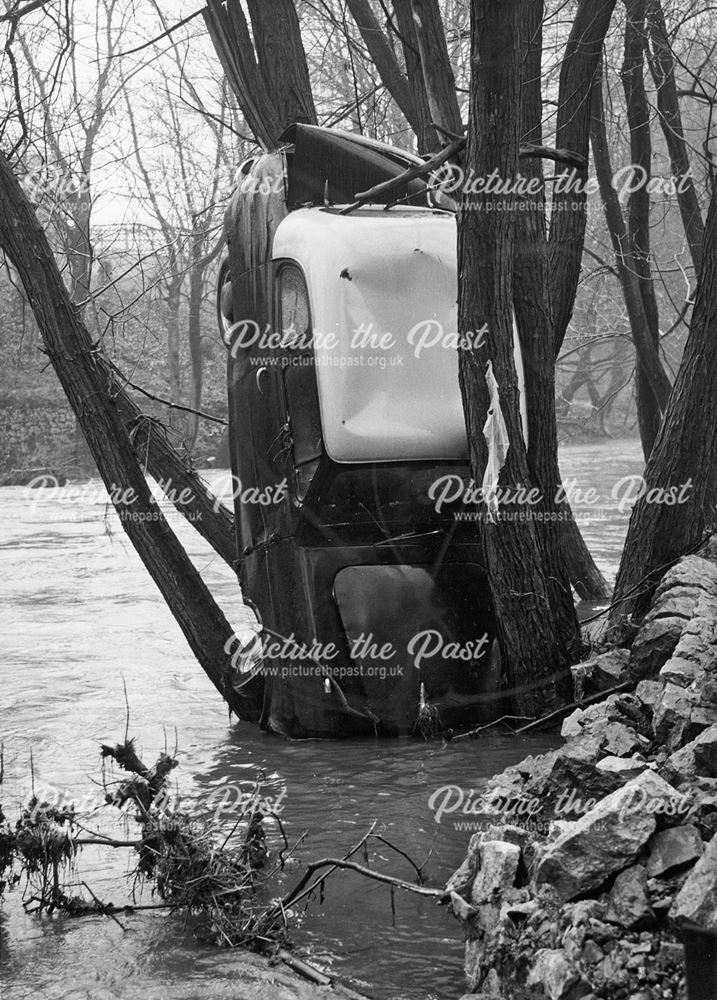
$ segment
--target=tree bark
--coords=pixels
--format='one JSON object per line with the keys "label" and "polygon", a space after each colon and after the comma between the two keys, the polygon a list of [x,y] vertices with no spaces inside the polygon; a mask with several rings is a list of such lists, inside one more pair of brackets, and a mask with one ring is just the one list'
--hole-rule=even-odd
{"label": "tree bark", "polygon": [[95,346],[68,295],[46,238],[5,157],[0,153],[0,245],[18,271],[41,332],[47,354],[80,423],[99,472],[112,497],[124,530],[150,573],[206,674],[234,711],[246,718],[258,717],[252,706],[237,699],[227,681],[231,664],[224,647],[231,645],[233,631],[174,534],[154,502],[118,411],[113,404]]}
{"label": "tree bark", "polygon": [[[299,21],[294,0],[246,0],[250,16],[258,65],[281,131],[294,122],[316,123],[316,116],[307,63],[302,41]],[[228,4],[239,6],[241,0],[228,0]]]}
{"label": "tree bark", "polygon": [[612,627],[619,631],[631,615],[640,619],[648,608],[655,589],[664,572],[682,555],[697,548],[705,533],[717,527],[717,193],[716,189],[712,196],[704,236],[703,266],[698,285],[694,310],[683,357],[661,429],[644,473],[645,489],[633,508],[626,542],[616,584],[615,602],[610,621]]}
{"label": "tree bark", "polygon": [[[617,193],[612,183],[613,176],[605,124],[601,80],[597,79],[594,87],[592,103],[593,107],[591,133],[593,157],[607,224],[614,250],[617,270],[624,297],[632,335],[640,365],[659,409],[659,419],[664,414],[671,389],[671,385],[659,358],[658,347],[650,331],[650,326],[640,288],[640,276]],[[653,445],[652,433],[655,423],[651,420],[645,425],[642,421],[647,415],[644,408],[638,411],[643,449],[647,458]]]}
{"label": "tree bark", "polygon": [[[517,376],[513,356],[513,255],[514,207],[511,197],[484,192],[463,196],[458,226],[459,330],[463,336],[470,331],[486,330],[485,344],[459,350],[459,374],[467,425],[474,482],[481,484],[489,453],[483,433],[489,402],[485,376],[487,361],[491,361],[500,392],[500,403],[510,442],[500,482],[501,486],[532,485],[522,434]],[[561,689],[557,678],[567,666],[571,653],[555,620],[546,583],[541,546],[533,519],[520,519],[521,505],[501,505],[501,515],[514,515],[516,519],[485,523],[482,535],[487,573],[493,601],[504,665],[503,683],[519,712],[537,715]],[[520,90],[520,0],[504,0],[499,5],[488,0],[475,0],[472,7],[472,74],[466,168],[482,178],[494,171],[502,178],[515,178],[518,163]]]}
{"label": "tree bark", "polygon": [[696,276],[701,272],[704,229],[699,202],[691,172],[689,155],[685,138],[674,73],[674,61],[660,0],[647,0],[647,18],[650,46],[647,50],[648,60],[657,92],[657,105],[661,126],[670,157],[672,174],[677,180],[677,199]]}
{"label": "tree bark", "polygon": [[347,0],[347,6],[363,40],[380,79],[400,109],[414,133],[419,136],[425,132],[426,123],[419,114],[416,100],[419,95],[410,85],[368,0]]}
{"label": "tree bark", "polygon": [[[550,602],[569,648],[575,645],[576,628],[570,581],[583,599],[606,597],[609,592],[607,583],[592,559],[567,502],[556,503],[561,482],[558,460],[557,429],[555,402],[555,361],[553,353],[554,329],[550,290],[552,281],[545,220],[545,193],[541,159],[531,158],[521,162],[521,173],[536,184],[539,191],[519,200],[516,208],[513,298],[524,362],[528,419],[528,460],[531,476],[546,499],[540,510],[549,517],[535,524],[547,566],[562,567],[562,572],[549,572]],[[521,21],[522,67],[520,140],[522,144],[541,146],[543,113],[541,79],[543,1],[529,0],[524,4]],[[553,512],[565,520],[549,520]]]}
{"label": "tree bark", "polygon": [[450,62],[442,19],[438,0],[410,0],[429,107],[433,122],[454,135],[462,135],[463,125],[459,108],[454,74]]}
{"label": "tree bark", "polygon": [[[587,162],[589,147],[591,94],[593,81],[598,73],[602,48],[616,0],[579,0],[578,6],[561,67],[558,100],[556,147],[569,149],[583,156]],[[585,189],[587,170],[566,169],[557,175],[552,201],[549,239],[552,281],[551,287],[554,328],[554,357],[558,356],[572,315],[580,273],[585,234],[587,193]]]}
{"label": "tree bark", "polygon": [[417,137],[418,153],[424,154],[437,152],[444,144],[432,124],[430,108],[419,48],[410,0],[393,0],[393,7],[397,31],[399,33],[409,87],[414,99],[416,123],[411,125]]}
{"label": "tree bark", "polygon": [[[638,176],[645,181],[630,192],[628,200],[627,244],[631,253],[643,306],[646,323],[645,331],[651,342],[653,353],[659,358],[659,313],[651,274],[650,251],[650,197],[648,185],[652,171],[652,146],[650,132],[651,110],[644,86],[644,59],[646,0],[625,0],[626,19],[625,23],[624,56],[621,74],[625,96],[630,139],[631,163],[638,168]],[[644,455],[649,455],[659,430],[663,408],[639,356],[636,371],[636,396],[638,419]]]}

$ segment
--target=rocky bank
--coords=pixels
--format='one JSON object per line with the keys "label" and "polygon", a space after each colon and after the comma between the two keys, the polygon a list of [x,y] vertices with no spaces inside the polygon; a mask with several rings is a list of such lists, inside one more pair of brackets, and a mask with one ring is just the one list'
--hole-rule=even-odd
{"label": "rocky bank", "polygon": [[609,650],[573,668],[577,699],[632,680],[634,691],[612,695],[566,718],[561,729],[566,745],[544,755],[530,758],[492,778],[472,816],[477,826],[465,860],[449,882],[451,906],[464,931],[468,996],[512,1000],[543,996],[555,999],[667,1000],[688,997],[681,929],[689,924],[717,932],[717,544],[714,540],[698,554],[681,559],[665,576],[630,648]]}

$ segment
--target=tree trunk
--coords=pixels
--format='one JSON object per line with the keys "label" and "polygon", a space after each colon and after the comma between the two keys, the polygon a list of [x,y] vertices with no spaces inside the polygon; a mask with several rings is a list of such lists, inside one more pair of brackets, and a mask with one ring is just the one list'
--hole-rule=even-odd
{"label": "tree trunk", "polygon": [[[524,361],[528,417],[528,462],[531,476],[545,499],[540,512],[547,516],[536,524],[546,565],[563,568],[561,572],[549,572],[550,602],[568,648],[575,647],[576,623],[569,581],[584,599],[605,597],[610,592],[606,582],[591,557],[567,503],[556,504],[561,479],[558,464],[557,427],[555,405],[555,361],[553,352],[554,330],[550,291],[551,275],[545,220],[545,194],[541,160],[536,158],[521,162],[521,172],[526,178],[539,182],[539,193],[529,195],[517,204],[514,260],[515,276],[513,298]],[[522,47],[522,69],[520,142],[526,144],[542,145],[542,120],[543,114],[541,78],[543,0],[529,0],[523,7],[521,23]]]}
{"label": "tree trunk", "polygon": [[409,88],[413,94],[416,120],[415,124],[411,123],[417,137],[418,152],[422,154],[438,152],[444,143],[431,123],[431,115],[426,86],[410,0],[393,0],[393,8],[395,15],[396,27],[400,37]]}
{"label": "tree trunk", "polygon": [[706,533],[717,526],[717,193],[716,189],[712,197],[704,235],[703,268],[699,278],[693,315],[683,357],[662,426],[644,473],[645,489],[634,507],[616,585],[615,602],[610,624],[619,631],[630,615],[640,618],[648,608],[656,586],[665,571],[681,556],[697,547]]}
{"label": "tree trunk", "polygon": [[650,46],[647,51],[649,64],[656,89],[657,106],[661,125],[670,157],[672,175],[679,180],[677,187],[677,199],[696,275],[701,272],[704,228],[694,181],[691,175],[689,155],[685,138],[674,73],[674,61],[665,24],[664,16],[660,0],[648,0],[647,15]]}
{"label": "tree trunk", "polygon": [[612,182],[613,176],[605,126],[601,79],[597,78],[593,93],[591,135],[593,157],[607,224],[615,254],[616,266],[628,314],[632,336],[640,365],[660,412],[656,422],[644,407],[638,410],[641,436],[645,457],[649,457],[654,441],[652,433],[664,413],[671,390],[670,383],[659,358],[658,347],[651,333],[640,285],[638,266],[631,250],[630,240],[617,193]]}
{"label": "tree trunk", "polygon": [[449,57],[444,29],[438,0],[411,0],[415,30],[421,61],[426,92],[433,123],[455,135],[463,135],[463,126],[457,96],[455,80]]}
{"label": "tree trunk", "polygon": [[[513,359],[513,236],[514,212],[510,197],[483,192],[463,197],[458,226],[459,330],[464,337],[469,331],[486,330],[485,344],[459,350],[459,370],[474,480],[481,484],[489,455],[483,432],[489,405],[485,374],[490,359],[500,391],[500,403],[510,442],[499,484],[507,488],[531,482],[520,419],[518,381]],[[554,617],[544,573],[543,557],[535,520],[520,520],[521,505],[501,505],[500,514],[516,517],[485,524],[482,533],[485,562],[494,605],[504,666],[503,683],[520,712],[537,715],[559,691],[558,677],[566,668],[572,654]],[[517,174],[520,96],[520,0],[504,0],[499,5],[488,0],[475,0],[472,7],[472,74],[466,168],[485,178],[495,169],[500,178],[513,178]]]}
{"label": "tree trunk", "polygon": [[[645,14],[646,0],[625,0],[626,17],[625,28],[624,57],[621,74],[625,96],[630,139],[631,163],[638,168],[638,176],[645,180],[631,192],[628,201],[627,243],[633,260],[646,321],[646,333],[650,340],[654,354],[659,358],[659,313],[651,274],[650,251],[650,197],[648,184],[651,177],[652,149],[650,130],[651,109],[646,94],[644,80]],[[642,362],[638,356],[636,375],[636,394],[638,418],[644,454],[648,457],[659,430],[663,408]]]}
{"label": "tree trunk", "polygon": [[[201,408],[203,387],[203,363],[201,329],[201,311],[204,289],[203,241],[201,235],[195,232],[191,250],[192,263],[189,278],[188,336],[191,370],[191,376],[189,406],[198,412]],[[199,427],[199,413],[191,413],[187,415],[186,432],[186,446],[190,452],[195,448]]]}
{"label": "tree trunk", "polygon": [[224,647],[230,648],[233,634],[229,624],[154,502],[118,412],[113,404],[95,346],[68,295],[46,238],[5,157],[0,153],[0,245],[18,271],[42,335],[46,351],[74,411],[80,421],[95,462],[127,534],[158,587],[202,667],[233,710],[247,718],[258,717],[250,704],[242,705],[227,683],[231,663]]}
{"label": "tree trunk", "polygon": [[[588,159],[590,124],[590,97],[593,81],[598,74],[602,48],[616,0],[579,0],[560,73],[555,146],[573,151]],[[586,223],[586,190],[587,170],[566,169],[558,173],[553,195],[549,239],[550,244],[552,309],[554,326],[554,357],[558,356],[571,318],[580,274]],[[580,184],[576,191],[575,180]]]}
{"label": "tree trunk", "polygon": [[[304,48],[294,0],[247,0],[259,69],[282,131],[293,122],[316,123],[316,115]],[[230,4],[239,5],[240,0],[229,0]]]}
{"label": "tree trunk", "polygon": [[398,106],[412,130],[419,136],[425,132],[426,122],[419,114],[416,98],[420,96],[420,91],[416,92],[405,75],[387,38],[382,29],[368,0],[347,0],[347,5],[380,79]]}

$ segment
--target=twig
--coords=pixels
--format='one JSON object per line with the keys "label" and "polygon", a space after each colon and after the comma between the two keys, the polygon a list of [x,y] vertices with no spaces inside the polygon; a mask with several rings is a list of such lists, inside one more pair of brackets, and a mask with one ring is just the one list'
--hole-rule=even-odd
{"label": "twig", "polygon": [[525,733],[548,723],[573,710],[605,698],[612,694],[632,689],[636,686],[636,682],[628,681],[615,686],[582,699],[581,701],[575,701],[560,708],[522,727],[515,731],[516,735]]}
{"label": "twig", "polygon": [[329,866],[334,870],[339,869],[353,870],[366,877],[413,893],[438,899],[446,899],[450,895],[444,890],[427,888],[376,871],[348,860],[326,858],[309,864],[307,870],[309,874],[322,868]]}
{"label": "twig", "polygon": [[420,884],[424,884],[423,872],[416,862],[405,852],[399,848],[382,836],[378,834],[373,834],[373,838],[379,840],[392,850],[403,857],[405,858],[414,869]]}
{"label": "twig", "polygon": [[101,902],[87,883],[83,881],[81,884],[86,888],[95,901],[101,913],[108,916],[126,933],[127,929],[111,911],[106,904]]}
{"label": "twig", "polygon": [[503,715],[498,719],[464,733],[451,736],[451,742],[455,742],[459,740],[473,738],[480,733],[507,720],[525,721],[526,719],[533,720],[535,717],[509,715]]}

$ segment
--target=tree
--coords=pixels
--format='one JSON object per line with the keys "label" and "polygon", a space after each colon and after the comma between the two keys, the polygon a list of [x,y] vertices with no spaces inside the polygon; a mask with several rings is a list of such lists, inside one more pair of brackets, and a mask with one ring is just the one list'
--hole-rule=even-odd
{"label": "tree", "polygon": [[627,538],[616,584],[611,626],[620,631],[629,616],[640,617],[645,613],[661,576],[681,555],[696,550],[707,533],[717,528],[717,191],[715,187],[705,225],[702,263],[689,335],[681,364],[658,437],[645,469],[643,492],[632,511]]}
{"label": "tree", "polygon": [[230,626],[154,501],[130,440],[127,427],[111,395],[112,378],[66,290],[46,236],[26,198],[4,155],[0,153],[0,247],[17,269],[42,334],[46,352],[81,425],[99,473],[109,493],[123,527],[158,588],[208,677],[242,719],[258,718],[256,706],[235,694],[229,683],[232,669],[230,655],[234,636]]}

